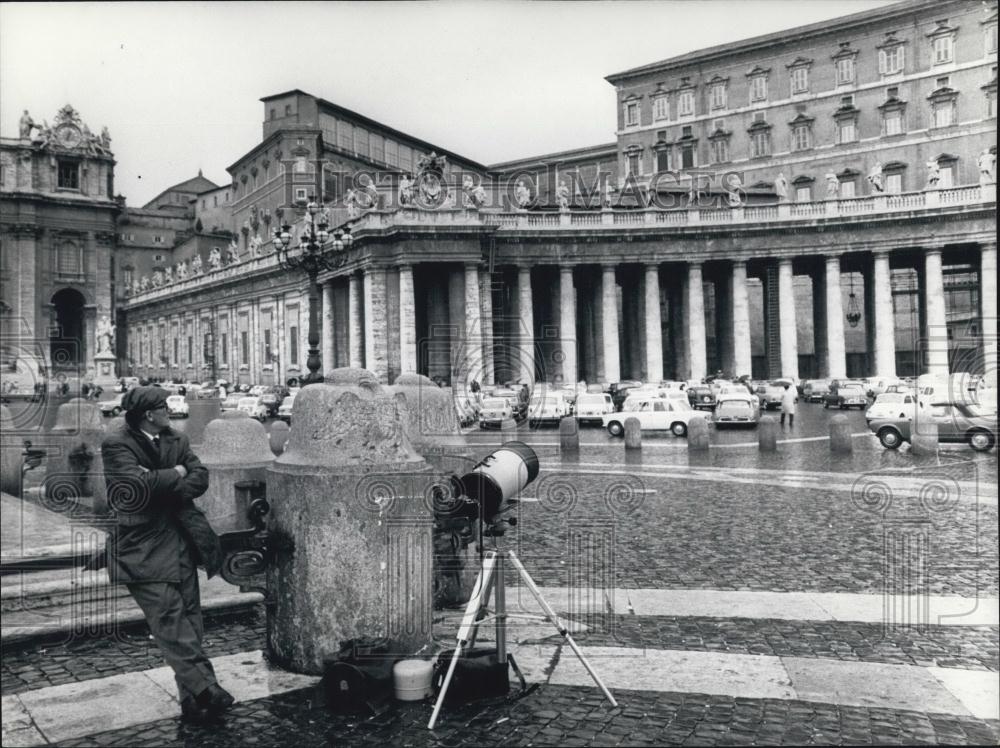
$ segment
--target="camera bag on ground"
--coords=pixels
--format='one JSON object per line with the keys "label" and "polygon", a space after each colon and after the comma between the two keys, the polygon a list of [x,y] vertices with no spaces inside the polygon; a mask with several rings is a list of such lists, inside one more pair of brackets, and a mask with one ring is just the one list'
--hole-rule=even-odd
{"label": "camera bag on ground", "polygon": [[365,637],[341,642],[340,651],[325,659],[321,684],[328,708],[335,712],[353,714],[378,712],[379,708],[393,697],[393,665],[405,655],[395,650],[392,640],[384,637],[374,638]]}
{"label": "camera bag on ground", "polygon": [[[501,696],[506,697],[509,691],[508,661],[499,661],[496,648],[472,648],[459,659],[444,703],[451,705],[465,703],[481,699]],[[454,653],[454,648],[442,652],[438,658],[434,673],[434,692],[439,693]]]}

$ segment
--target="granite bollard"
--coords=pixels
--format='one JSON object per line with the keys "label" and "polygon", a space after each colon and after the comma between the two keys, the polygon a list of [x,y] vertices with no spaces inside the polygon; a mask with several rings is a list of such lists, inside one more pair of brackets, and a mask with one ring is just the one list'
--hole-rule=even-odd
{"label": "granite bollard", "polygon": [[640,421],[635,416],[627,417],[624,424],[624,441],[626,450],[634,450],[641,449],[642,443],[642,434]]}
{"label": "granite bollard", "polygon": [[831,418],[829,426],[831,451],[837,453],[851,453],[853,450],[853,440],[851,434],[850,422],[846,415],[842,414],[837,414]]}
{"label": "granite bollard", "polygon": [[56,421],[46,438],[46,474],[43,484],[43,501],[46,507],[54,511],[73,513],[82,510],[102,516],[108,512],[105,480],[100,450],[105,434],[105,425],[97,405],[80,398],[74,398],[59,406]]}
{"label": "granite bollard", "polygon": [[774,416],[765,416],[760,419],[758,427],[758,441],[759,451],[764,452],[773,452],[777,450],[777,439],[779,428],[779,422]]}
{"label": "granite bollard", "polygon": [[426,376],[413,373],[403,373],[386,389],[391,394],[401,396],[405,409],[405,426],[407,435],[414,450],[431,465],[446,472],[463,472],[475,462],[474,451],[462,434],[451,390],[443,389]]}
{"label": "granite bollard", "polygon": [[576,418],[572,416],[567,416],[560,419],[559,427],[560,439],[560,449],[561,453],[574,455],[578,453],[580,448],[580,441],[579,424]]}
{"label": "granite bollard", "polygon": [[701,417],[692,417],[689,422],[687,428],[687,439],[689,451],[701,451],[709,449],[709,435],[707,418]]}
{"label": "granite bollard", "polygon": [[253,418],[218,418],[211,421],[205,426],[202,444],[194,451],[209,472],[209,485],[205,493],[196,500],[196,505],[204,511],[210,523],[217,532],[224,532],[251,527],[247,516],[244,496],[234,488],[234,482],[246,480],[266,481],[266,469],[273,462],[274,456],[269,445],[267,433],[263,425]]}
{"label": "granite bollard", "polygon": [[415,652],[432,641],[432,507],[424,496],[433,475],[409,442],[405,427],[406,409],[400,398],[381,386],[372,372],[361,369],[335,369],[326,375],[325,383],[305,386],[296,397],[295,416],[287,449],[267,470],[269,532],[293,542],[295,550],[279,552],[267,571],[269,596],[274,600],[267,614],[267,640],[270,660],[291,670],[309,673],[322,673],[323,659],[339,650],[341,642],[363,636],[388,636],[406,651]]}
{"label": "granite bollard", "polygon": [[922,419],[918,418],[913,420],[911,427],[911,454],[919,456],[937,455],[939,443],[938,425],[926,417]]}
{"label": "granite bollard", "polygon": [[272,423],[268,435],[270,448],[275,456],[280,456],[284,450],[290,434],[290,428],[288,424],[283,421],[277,421]]}

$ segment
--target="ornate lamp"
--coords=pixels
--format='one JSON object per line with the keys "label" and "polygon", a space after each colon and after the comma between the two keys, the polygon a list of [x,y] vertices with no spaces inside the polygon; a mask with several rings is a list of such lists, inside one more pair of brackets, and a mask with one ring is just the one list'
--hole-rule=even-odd
{"label": "ornate lamp", "polygon": [[856,328],[860,321],[862,315],[854,289],[854,277],[852,272],[850,283],[851,283],[846,318],[848,323],[851,328]]}
{"label": "ornate lamp", "polygon": [[353,238],[348,227],[337,228],[331,235],[329,221],[329,208],[319,206],[312,195],[302,209],[303,227],[296,244],[291,232],[292,225],[282,222],[283,210],[276,210],[277,221],[273,232],[273,243],[279,265],[285,270],[304,270],[309,278],[309,314],[307,367],[309,372],[303,379],[303,386],[322,381],[319,327],[319,293],[318,274],[322,271],[331,271],[342,267],[347,261],[347,249],[352,245]]}

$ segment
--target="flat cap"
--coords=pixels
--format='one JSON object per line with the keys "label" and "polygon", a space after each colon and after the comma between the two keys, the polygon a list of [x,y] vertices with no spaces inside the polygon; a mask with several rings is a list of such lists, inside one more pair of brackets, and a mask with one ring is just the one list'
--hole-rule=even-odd
{"label": "flat cap", "polygon": [[166,406],[167,393],[163,389],[153,386],[135,387],[124,394],[122,401],[122,408],[127,411],[134,411],[143,412],[160,408]]}

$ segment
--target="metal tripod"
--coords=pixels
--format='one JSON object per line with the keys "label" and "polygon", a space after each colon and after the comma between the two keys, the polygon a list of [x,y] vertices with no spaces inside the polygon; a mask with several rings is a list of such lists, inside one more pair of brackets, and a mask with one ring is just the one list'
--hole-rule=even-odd
{"label": "metal tripod", "polygon": [[[596,684],[602,691],[613,707],[617,707],[617,702],[585,657],[561,620],[542,596],[540,591],[514,552],[509,550],[490,550],[485,553],[481,568],[457,635],[457,644],[427,728],[434,728],[459,659],[474,644],[479,625],[488,619],[481,616],[488,602],[491,588],[495,590],[495,609],[497,656],[500,662],[507,662],[506,641],[506,610],[503,565],[504,558],[510,562],[549,620],[568,644]],[[516,664],[511,662],[516,671]]]}

